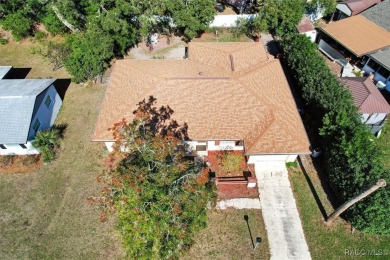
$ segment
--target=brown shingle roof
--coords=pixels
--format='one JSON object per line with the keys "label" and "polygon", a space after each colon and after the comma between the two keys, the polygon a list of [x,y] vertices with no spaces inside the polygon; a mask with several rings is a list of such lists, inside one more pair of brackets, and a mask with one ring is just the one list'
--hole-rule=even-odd
{"label": "brown shingle roof", "polygon": [[390,45],[390,32],[382,28],[376,24],[370,21],[361,15],[357,15],[325,25],[320,29],[323,31],[334,39],[348,49],[358,57],[384,48]]}
{"label": "brown shingle roof", "polygon": [[[94,141],[108,141],[113,139],[111,134],[107,129],[124,116],[131,120],[133,111],[139,101],[152,95],[156,98],[158,105],[168,105],[175,111],[173,116],[180,124],[185,122],[189,125],[188,133],[190,138],[194,140],[244,140],[247,154],[309,153],[309,142],[295,104],[282,68],[278,60],[268,61],[263,45],[259,43],[189,43],[189,60],[120,60],[115,63],[106,95],[93,138]],[[233,59],[234,72],[231,65]]]}
{"label": "brown shingle roof", "polygon": [[354,77],[343,77],[342,80],[350,90],[354,99],[354,104],[358,107],[360,112],[369,114],[374,113],[390,113],[390,107],[388,103],[382,95],[369,77],[364,78]]}
{"label": "brown shingle roof", "polygon": [[358,14],[372,6],[381,2],[381,0],[350,0],[339,4],[346,4],[349,8],[351,10],[352,16]]}

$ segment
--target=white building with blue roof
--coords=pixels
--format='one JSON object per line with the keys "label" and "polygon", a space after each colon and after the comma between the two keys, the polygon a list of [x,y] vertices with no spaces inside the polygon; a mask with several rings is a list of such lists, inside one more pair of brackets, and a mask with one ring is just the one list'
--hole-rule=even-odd
{"label": "white building with blue roof", "polygon": [[39,154],[39,150],[35,149],[32,144],[36,133],[41,130],[45,130],[52,127],[62,104],[62,100],[57,91],[54,85],[55,79],[3,79],[12,68],[9,66],[0,66],[0,155],[16,155]]}

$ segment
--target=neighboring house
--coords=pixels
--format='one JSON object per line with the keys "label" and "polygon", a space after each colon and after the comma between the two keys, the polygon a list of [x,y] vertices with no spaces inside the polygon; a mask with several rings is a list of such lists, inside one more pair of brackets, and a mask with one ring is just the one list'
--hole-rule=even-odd
{"label": "neighboring house", "polygon": [[[390,46],[390,32],[367,18],[361,14],[354,16],[335,22],[320,27],[320,32],[318,46],[321,51],[331,59],[337,62],[344,67],[347,65],[349,60],[361,65],[362,59],[365,56],[386,48]],[[373,7],[374,8],[379,6],[379,4]]]}
{"label": "neighboring house", "polygon": [[113,67],[111,78],[93,137],[93,141],[104,142],[110,151],[114,141],[112,134],[108,129],[124,117],[128,120],[132,120],[132,113],[140,101],[151,96],[155,96],[158,105],[169,105],[174,111],[173,118],[181,124],[188,123],[189,144],[194,153],[204,157],[210,151],[229,149],[230,150],[243,150],[249,163],[260,161],[294,161],[298,154],[310,154],[308,139],[285,75],[279,60],[269,60],[263,45],[259,43],[208,43],[190,42],[188,60],[118,60]]}
{"label": "neighboring house", "polygon": [[336,9],[331,18],[331,21],[336,21],[356,15],[360,13],[381,2],[381,0],[348,0],[350,1],[341,2],[336,5]]}
{"label": "neighboring house", "polygon": [[0,66],[0,155],[16,155],[39,154],[38,150],[34,148],[32,144],[35,134],[40,130],[48,129],[53,125],[62,103],[62,101],[53,84],[56,79],[3,79],[12,67],[8,67]]}
{"label": "neighboring house", "polygon": [[374,79],[377,83],[379,87],[380,86],[387,88],[385,89],[390,92],[390,48],[387,48],[368,55],[368,58],[363,67],[362,70],[366,72],[367,73],[374,73]]}
{"label": "neighboring house", "polygon": [[385,123],[386,118],[388,113],[390,113],[390,107],[388,103],[369,77],[344,77],[340,79],[346,85],[351,92],[354,99],[354,104],[358,107],[359,111],[362,115],[362,122],[368,125],[371,131],[374,135],[379,136],[381,130]]}
{"label": "neighboring house", "polygon": [[[363,70],[368,73],[374,72],[374,81],[380,81],[386,85],[386,89],[390,92],[390,47],[380,50],[375,53],[368,54],[368,58],[364,65]],[[376,24],[390,32],[390,1],[387,0],[380,3],[365,11],[361,13],[362,15]]]}
{"label": "neighboring house", "polygon": [[382,28],[390,32],[390,0],[386,0],[382,2],[381,2],[374,6],[362,12],[361,15],[373,22]]}
{"label": "neighboring house", "polygon": [[308,17],[304,16],[303,16],[299,24],[296,26],[298,31],[300,34],[304,34],[309,37],[312,42],[315,42],[317,34],[317,32],[313,24]]}

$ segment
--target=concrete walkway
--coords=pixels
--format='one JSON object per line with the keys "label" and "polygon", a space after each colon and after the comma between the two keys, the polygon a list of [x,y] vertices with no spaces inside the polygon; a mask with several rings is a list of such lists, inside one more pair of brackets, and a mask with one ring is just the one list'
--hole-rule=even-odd
{"label": "concrete walkway", "polygon": [[216,208],[222,210],[229,209],[227,208],[246,209],[260,209],[261,207],[259,199],[241,198],[234,198],[236,199],[222,200],[217,202]]}
{"label": "concrete walkway", "polygon": [[284,259],[311,259],[304,235],[299,215],[290,185],[288,177],[288,173],[284,162],[260,162],[255,164],[255,169],[259,192],[262,211],[269,242],[271,255],[271,259],[279,260]]}

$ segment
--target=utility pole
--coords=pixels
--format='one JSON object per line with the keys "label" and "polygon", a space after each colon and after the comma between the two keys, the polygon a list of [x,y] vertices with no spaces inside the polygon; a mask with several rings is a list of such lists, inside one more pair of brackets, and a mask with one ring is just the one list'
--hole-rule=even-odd
{"label": "utility pole", "polygon": [[355,196],[335,210],[332,214],[330,214],[325,223],[329,226],[333,220],[354,204],[366,197],[377,190],[378,189],[386,186],[386,182],[384,179],[380,179],[374,184],[366,190],[362,192]]}

